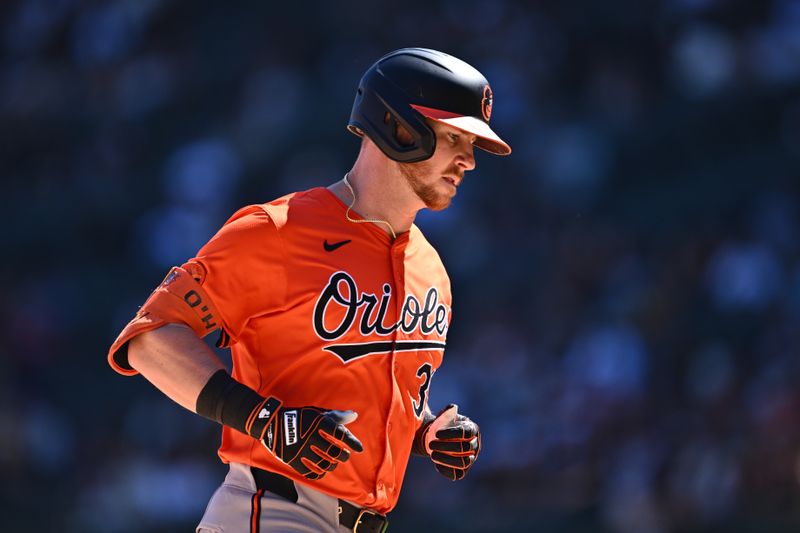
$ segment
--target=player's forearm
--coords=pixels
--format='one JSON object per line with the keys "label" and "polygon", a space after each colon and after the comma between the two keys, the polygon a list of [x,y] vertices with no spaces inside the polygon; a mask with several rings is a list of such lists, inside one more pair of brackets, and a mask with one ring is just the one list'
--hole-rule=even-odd
{"label": "player's forearm", "polygon": [[190,328],[175,324],[170,324],[139,335],[131,340],[128,347],[128,363],[170,398],[184,407],[202,416],[257,439],[273,454],[309,480],[319,479],[339,464],[348,460],[351,451],[363,452],[363,445],[344,425],[356,419],[353,412],[326,411],[317,407],[293,407],[286,409],[286,419],[298,424],[299,437],[290,442],[288,438],[283,438],[282,403],[278,398],[262,396],[247,386],[233,379],[213,352]]}
{"label": "player's forearm", "polygon": [[253,423],[253,412],[265,408],[273,414],[281,404],[280,400],[271,397],[267,398],[260,396],[257,392],[233,379],[215,354],[189,327],[173,323],[141,334],[131,340],[128,349],[129,363],[156,387],[174,401],[193,412],[249,435],[261,438],[260,432],[271,418],[262,418],[257,425]]}
{"label": "player's forearm", "polygon": [[213,374],[224,367],[222,363],[209,347],[188,327],[177,324],[169,324],[158,329],[140,334],[130,341],[128,349],[128,360],[131,366],[139,372],[157,388],[174,401],[190,411],[195,412],[198,395]]}

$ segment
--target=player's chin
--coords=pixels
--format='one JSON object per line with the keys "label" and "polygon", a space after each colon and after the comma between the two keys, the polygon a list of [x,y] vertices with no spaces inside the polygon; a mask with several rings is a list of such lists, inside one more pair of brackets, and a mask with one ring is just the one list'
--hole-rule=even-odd
{"label": "player's chin", "polygon": [[455,191],[453,191],[452,194],[438,194],[425,200],[427,208],[433,211],[440,211],[448,208],[451,204],[452,200],[455,195]]}
{"label": "player's chin", "polygon": [[440,211],[449,207],[452,200],[456,193],[456,187],[443,181],[444,182],[421,187],[416,189],[417,196],[422,200],[426,208],[435,211]]}
{"label": "player's chin", "polygon": [[432,202],[431,201],[432,206],[428,206],[433,210],[442,210],[448,208],[457,194],[457,187],[448,180],[443,180],[444,182],[437,192]]}

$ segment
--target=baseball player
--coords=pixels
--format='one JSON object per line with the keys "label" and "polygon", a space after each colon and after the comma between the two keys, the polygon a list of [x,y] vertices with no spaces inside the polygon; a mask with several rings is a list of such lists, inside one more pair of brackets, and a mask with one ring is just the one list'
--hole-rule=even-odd
{"label": "baseball player", "polygon": [[[341,181],[238,210],[200,251],[183,265],[172,269],[111,346],[108,356],[112,368],[125,375],[141,374],[181,406],[222,424],[221,460],[231,466],[224,482],[214,494],[196,531],[235,533],[263,531],[332,532],[338,531],[385,532],[388,513],[396,504],[411,453],[429,457],[438,471],[453,481],[463,478],[480,453],[479,427],[450,404],[434,416],[426,404],[432,378],[442,362],[451,315],[450,281],[438,255],[413,222],[419,209],[442,210],[450,204],[466,172],[475,167],[473,146],[503,156],[512,150],[488,127],[494,99],[488,82],[476,69],[455,57],[429,49],[409,48],[387,54],[370,67],[360,82],[347,129],[363,139],[357,161]],[[200,337],[219,330],[218,346],[231,348],[233,367],[230,374]]]}

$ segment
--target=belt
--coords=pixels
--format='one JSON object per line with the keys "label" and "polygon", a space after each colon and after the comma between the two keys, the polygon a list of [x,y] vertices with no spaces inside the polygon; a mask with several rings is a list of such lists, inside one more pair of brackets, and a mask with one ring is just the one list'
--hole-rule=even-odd
{"label": "belt", "polygon": [[[388,521],[387,517],[369,509],[357,507],[339,498],[338,503],[338,516],[340,525],[349,528],[355,533],[384,533],[388,527]],[[295,503],[298,501],[298,494],[293,481],[281,475],[251,466],[250,469],[254,479],[256,487],[275,494]]]}

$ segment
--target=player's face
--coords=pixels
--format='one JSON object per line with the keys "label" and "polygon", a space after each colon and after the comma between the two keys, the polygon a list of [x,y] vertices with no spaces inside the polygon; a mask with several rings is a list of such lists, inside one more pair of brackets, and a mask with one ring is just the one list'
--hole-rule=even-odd
{"label": "player's face", "polygon": [[473,144],[477,137],[473,135],[443,123],[430,121],[431,126],[436,134],[436,149],[434,155],[427,160],[416,163],[400,163],[400,170],[417,196],[422,200],[426,207],[432,210],[443,210],[449,206],[466,172],[475,168],[475,162],[473,150]]}

